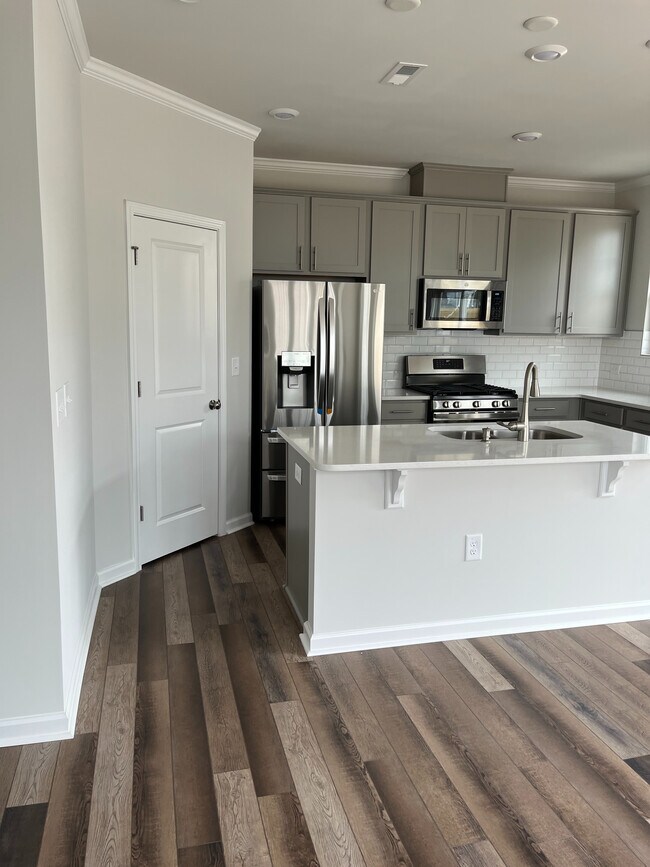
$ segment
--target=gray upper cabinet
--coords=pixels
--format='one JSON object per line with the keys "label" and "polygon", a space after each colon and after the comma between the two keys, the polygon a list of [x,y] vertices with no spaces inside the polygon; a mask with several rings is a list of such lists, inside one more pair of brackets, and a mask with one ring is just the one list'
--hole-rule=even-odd
{"label": "gray upper cabinet", "polygon": [[575,221],[567,313],[567,334],[617,335],[622,331],[633,218],[628,216],[593,214],[576,214]]}
{"label": "gray upper cabinet", "polygon": [[424,275],[434,277],[457,277],[464,276],[487,279],[502,278],[505,273],[505,249],[507,214],[506,209],[439,205],[427,205],[424,250]]}
{"label": "gray upper cabinet", "polygon": [[424,275],[435,277],[456,277],[462,275],[464,270],[464,265],[466,214],[467,209],[462,207],[427,205],[426,209],[424,255]]}
{"label": "gray upper cabinet", "polygon": [[508,333],[531,334],[546,334],[563,333],[570,243],[571,215],[567,213],[517,210],[513,210],[511,214],[508,260],[508,283],[506,295],[506,314],[504,331]]}
{"label": "gray upper cabinet", "polygon": [[307,230],[307,197],[267,194],[258,193],[254,197],[253,236],[253,270],[261,272],[299,273],[308,269],[309,257]]}
{"label": "gray upper cabinet", "polygon": [[365,200],[312,197],[311,202],[311,260],[310,271],[319,273],[342,275],[367,275],[369,203]]}
{"label": "gray upper cabinet", "polygon": [[421,245],[422,205],[403,203],[374,201],[372,207],[370,281],[386,284],[385,303],[385,332],[402,332],[415,329],[415,314],[417,299],[417,283],[420,269]]}

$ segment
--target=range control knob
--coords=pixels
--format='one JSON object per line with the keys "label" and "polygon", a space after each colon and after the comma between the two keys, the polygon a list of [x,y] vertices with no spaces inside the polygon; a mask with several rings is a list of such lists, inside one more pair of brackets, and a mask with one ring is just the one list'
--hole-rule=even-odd
{"label": "range control knob", "polygon": [[500,402],[498,400],[494,400],[493,402],[492,400],[492,407],[497,408],[500,406]]}
{"label": "range control knob", "polygon": [[503,407],[509,407],[510,405],[510,401],[508,400],[504,400],[502,403]]}
{"label": "range control knob", "polygon": [[481,404],[482,403],[478,400],[474,400],[476,401],[473,401],[473,407],[476,408],[480,408]]}
{"label": "range control knob", "polygon": [[453,407],[456,408],[460,408],[461,406],[461,405],[460,401],[454,401],[453,403]]}
{"label": "range control knob", "polygon": [[450,403],[448,400],[444,400],[442,404],[443,408],[447,409],[450,405]]}

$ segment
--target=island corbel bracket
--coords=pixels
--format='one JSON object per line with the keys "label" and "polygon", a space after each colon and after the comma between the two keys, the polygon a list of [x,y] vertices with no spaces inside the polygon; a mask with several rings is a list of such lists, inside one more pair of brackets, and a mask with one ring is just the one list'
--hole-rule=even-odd
{"label": "island corbel bracket", "polygon": [[611,497],[615,496],[617,483],[619,482],[625,469],[629,466],[629,461],[622,461],[617,461],[601,462],[598,492],[598,497]]}
{"label": "island corbel bracket", "polygon": [[405,508],[405,487],[407,475],[407,470],[385,470],[385,476],[384,505],[385,509]]}

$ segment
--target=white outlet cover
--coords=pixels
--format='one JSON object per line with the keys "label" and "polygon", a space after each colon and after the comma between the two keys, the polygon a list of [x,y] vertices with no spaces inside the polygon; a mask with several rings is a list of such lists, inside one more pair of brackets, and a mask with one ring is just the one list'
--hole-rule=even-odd
{"label": "white outlet cover", "polygon": [[294,465],[294,475],[296,480],[298,484],[302,485],[302,469],[296,462]]}
{"label": "white outlet cover", "polygon": [[238,376],[240,372],[240,361],[239,357],[233,357],[231,361],[231,368],[232,376]]}

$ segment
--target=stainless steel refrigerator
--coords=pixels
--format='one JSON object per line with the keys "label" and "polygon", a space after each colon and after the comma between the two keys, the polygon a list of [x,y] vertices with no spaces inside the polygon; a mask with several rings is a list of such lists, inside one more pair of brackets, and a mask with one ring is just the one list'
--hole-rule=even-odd
{"label": "stainless steel refrigerator", "polygon": [[381,392],[384,326],[384,285],[353,282],[273,280],[264,280],[254,288],[254,342],[252,499],[254,519],[281,518],[285,513],[286,462],[284,444],[274,433],[278,427],[379,424],[381,415]]}

